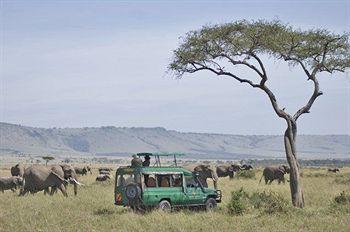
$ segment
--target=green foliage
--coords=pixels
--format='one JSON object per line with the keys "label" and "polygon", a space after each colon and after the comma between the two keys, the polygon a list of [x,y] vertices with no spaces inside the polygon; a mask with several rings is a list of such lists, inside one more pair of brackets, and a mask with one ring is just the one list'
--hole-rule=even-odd
{"label": "green foliage", "polygon": [[347,193],[344,191],[339,194],[341,195],[337,195],[334,199],[334,201],[338,204],[347,205],[345,204],[350,204],[350,193]]}
{"label": "green foliage", "polygon": [[237,174],[237,177],[240,178],[250,179],[254,179],[255,177],[255,171],[253,170],[241,170],[243,171],[239,171]]}
{"label": "green foliage", "polygon": [[42,159],[44,159],[46,161],[54,160],[55,158],[51,156],[43,156]]}
{"label": "green foliage", "polygon": [[250,202],[253,206],[255,208],[259,209],[263,209],[264,212],[269,214],[276,213],[286,212],[288,207],[288,203],[287,202],[280,194],[273,192],[265,192],[265,191],[261,193],[257,192],[253,193],[250,197]]}
{"label": "green foliage", "polygon": [[241,215],[246,212],[250,209],[259,209],[261,212],[269,214],[278,213],[282,213],[287,212],[288,206],[287,202],[280,194],[273,192],[255,192],[250,195],[242,189],[235,191],[231,192],[231,198],[227,206],[229,213],[235,215]]}
{"label": "green foliage", "polygon": [[240,190],[231,192],[231,198],[227,206],[228,211],[230,214],[237,215],[241,215],[247,210],[249,202],[249,195],[241,188]]}
{"label": "green foliage", "polygon": [[251,68],[261,76],[265,74],[265,70],[259,70],[255,69],[254,64],[250,59],[259,63],[258,55],[268,55],[279,60],[285,60],[291,65],[300,65],[304,68],[312,68],[319,72],[325,71],[330,72],[339,71],[343,71],[350,66],[350,53],[349,36],[345,34],[338,35],[322,29],[315,29],[303,31],[299,29],[296,29],[277,20],[268,22],[264,20],[254,21],[249,21],[243,20],[230,23],[205,26],[198,30],[188,32],[184,38],[181,45],[174,52],[173,62],[169,65],[169,69],[174,71],[180,77],[186,73],[191,73],[202,70],[209,70],[219,75],[227,75],[224,68],[220,65],[220,61],[226,61],[233,65],[240,65]]}

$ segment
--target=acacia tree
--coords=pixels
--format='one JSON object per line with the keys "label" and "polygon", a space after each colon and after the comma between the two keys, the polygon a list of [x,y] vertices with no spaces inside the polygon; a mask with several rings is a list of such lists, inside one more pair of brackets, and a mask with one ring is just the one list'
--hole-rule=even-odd
{"label": "acacia tree", "polygon": [[50,156],[43,156],[42,159],[44,159],[46,163],[45,165],[47,166],[48,162],[55,159],[54,157]]}
{"label": "acacia tree", "polygon": [[[296,147],[297,121],[301,115],[309,112],[316,99],[322,95],[316,75],[322,72],[344,72],[350,65],[350,47],[348,34],[334,34],[326,30],[316,29],[303,31],[277,21],[262,21],[242,21],[210,26],[205,26],[198,30],[188,32],[182,39],[180,46],[174,52],[174,57],[168,68],[179,78],[188,73],[194,73],[200,71],[208,71],[220,76],[227,76],[238,82],[246,84],[250,87],[263,91],[269,99],[276,114],[286,122],[287,126],[284,135],[284,143],[286,156],[290,169],[290,184],[292,204],[296,207],[304,208],[304,199],[300,181],[299,166]],[[307,81],[313,82],[313,92],[305,105],[292,114],[280,106],[274,94],[268,86],[269,76],[265,64],[267,58],[284,61],[293,66],[299,66],[305,74]],[[246,68],[256,76],[242,77],[233,67]]]}

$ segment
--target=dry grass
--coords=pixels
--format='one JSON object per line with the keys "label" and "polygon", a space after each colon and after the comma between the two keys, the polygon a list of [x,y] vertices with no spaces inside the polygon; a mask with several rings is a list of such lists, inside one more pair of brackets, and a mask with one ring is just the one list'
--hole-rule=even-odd
{"label": "dry grass", "polygon": [[[0,193],[0,231],[135,231],[261,231],[282,231],[305,231],[350,231],[350,210],[344,210],[333,207],[333,198],[343,191],[350,191],[349,184],[334,181],[338,178],[348,178],[350,174],[350,168],[343,168],[340,174],[327,173],[326,169],[305,169],[303,183],[307,207],[303,210],[290,208],[287,213],[268,215],[255,210],[241,216],[232,216],[228,214],[226,209],[230,196],[230,192],[241,188],[250,193],[258,191],[270,191],[278,192],[289,201],[290,196],[288,184],[277,184],[267,185],[258,183],[261,175],[261,171],[257,172],[256,179],[236,179],[231,181],[227,178],[220,179],[219,187],[223,190],[223,201],[216,212],[211,213],[183,210],[167,214],[154,211],[144,215],[136,214],[127,209],[114,206],[113,193],[114,183],[95,183],[94,179],[97,174],[95,169],[93,175],[81,177],[80,181],[87,185],[80,188],[77,197],[73,196],[73,189],[69,188],[69,198],[64,198],[61,193],[50,197],[40,193],[23,197],[19,197],[11,192]],[[9,169],[1,168],[0,176],[9,176]],[[326,175],[313,175],[320,172]]]}

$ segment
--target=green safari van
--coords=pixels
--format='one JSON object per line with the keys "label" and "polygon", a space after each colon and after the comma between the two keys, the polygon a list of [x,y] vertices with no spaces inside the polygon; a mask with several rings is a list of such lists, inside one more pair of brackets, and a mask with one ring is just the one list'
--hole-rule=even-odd
{"label": "green safari van", "polygon": [[208,210],[214,209],[221,200],[221,191],[210,188],[204,188],[199,181],[196,174],[177,166],[174,154],[174,161],[175,165],[162,167],[160,164],[160,156],[169,156],[169,154],[164,155],[147,153],[140,153],[137,155],[141,156],[144,154],[154,156],[156,161],[155,165],[151,167],[133,167],[128,166],[118,168],[116,172],[115,189],[115,204],[120,206],[129,207],[135,210],[142,211],[155,208],[165,211],[170,211],[174,208],[179,207],[199,207]]}

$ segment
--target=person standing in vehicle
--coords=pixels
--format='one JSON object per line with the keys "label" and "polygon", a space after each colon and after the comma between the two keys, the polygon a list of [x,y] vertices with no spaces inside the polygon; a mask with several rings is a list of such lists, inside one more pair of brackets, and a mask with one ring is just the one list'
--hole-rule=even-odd
{"label": "person standing in vehicle", "polygon": [[145,161],[143,161],[142,166],[145,167],[149,167],[150,165],[150,156],[148,155],[145,156]]}
{"label": "person standing in vehicle", "polygon": [[141,157],[140,159],[135,153],[132,157],[134,158],[131,160],[131,166],[132,168],[141,167],[143,162],[142,161]]}

